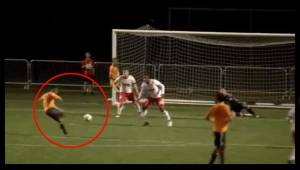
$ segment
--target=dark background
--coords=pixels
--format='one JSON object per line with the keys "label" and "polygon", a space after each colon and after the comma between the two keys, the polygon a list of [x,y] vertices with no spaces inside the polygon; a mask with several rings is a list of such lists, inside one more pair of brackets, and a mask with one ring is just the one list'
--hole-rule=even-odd
{"label": "dark background", "polygon": [[[146,24],[149,24],[159,29],[203,31],[257,32],[296,33],[296,10],[292,9],[294,4],[287,2],[284,4],[280,3],[271,7],[269,5],[240,3],[238,7],[237,3],[227,4],[214,3],[208,4],[198,1],[184,1],[180,3],[172,1],[162,1],[113,1],[105,2],[101,1],[97,2],[77,1],[64,1],[64,3],[52,1],[32,2],[17,2],[8,6],[4,13],[5,41],[3,57],[8,58],[45,59],[56,59],[81,60],[86,51],[90,51],[93,57],[97,61],[111,61],[111,30],[115,28],[134,29]],[[194,8],[193,10],[174,10],[174,8]],[[168,20],[168,15],[172,16],[170,22]],[[201,10],[194,10],[201,7]]]}

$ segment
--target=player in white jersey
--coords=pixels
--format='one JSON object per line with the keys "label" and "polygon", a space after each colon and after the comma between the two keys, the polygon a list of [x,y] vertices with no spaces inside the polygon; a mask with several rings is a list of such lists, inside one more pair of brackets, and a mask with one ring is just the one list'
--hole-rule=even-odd
{"label": "player in white jersey", "polygon": [[119,102],[116,103],[117,109],[117,113],[116,117],[119,118],[121,115],[124,108],[124,104],[125,104],[127,100],[130,101],[132,101],[136,106],[139,114],[140,112],[141,114],[141,109],[139,104],[137,100],[136,99],[138,95],[138,89],[137,87],[135,78],[131,75],[129,75],[129,71],[127,70],[123,70],[123,74],[116,78],[115,82],[114,82],[119,92]]}
{"label": "player in white jersey", "polygon": [[147,111],[147,109],[151,103],[155,103],[158,107],[161,112],[166,116],[168,123],[166,124],[170,127],[174,126],[173,125],[171,118],[167,110],[165,110],[164,106],[164,101],[163,97],[165,93],[165,87],[160,81],[153,79],[149,79],[151,78],[147,75],[145,75],[144,78],[143,82],[141,86],[141,90],[138,99],[141,104],[142,102],[142,112],[141,116],[143,117],[145,122],[144,125],[144,126],[149,125],[149,123],[146,119]]}
{"label": "player in white jersey", "polygon": [[288,161],[290,162],[288,163],[294,163],[295,161],[295,107],[291,109],[290,109],[288,113],[288,118],[290,125],[291,130],[293,139],[294,147]]}

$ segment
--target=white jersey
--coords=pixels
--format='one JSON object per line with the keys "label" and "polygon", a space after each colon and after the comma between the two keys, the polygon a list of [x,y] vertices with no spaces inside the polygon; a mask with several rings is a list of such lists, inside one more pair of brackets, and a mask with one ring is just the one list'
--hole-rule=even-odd
{"label": "white jersey", "polygon": [[295,131],[295,107],[291,109],[290,109],[288,113],[288,117],[290,124],[292,132],[293,131]]}
{"label": "white jersey", "polygon": [[163,94],[164,96],[165,90],[165,86],[159,81],[154,79],[150,79],[150,83],[148,84],[144,82],[142,83],[141,87],[141,91],[139,95],[139,98],[145,98],[149,97],[154,98],[158,98],[162,97]]}
{"label": "white jersey", "polygon": [[120,75],[120,76],[116,78],[115,83],[119,83],[120,85],[120,92],[131,93],[133,92],[133,88],[136,83],[136,82],[135,78],[131,75],[129,75],[127,79],[122,75]]}

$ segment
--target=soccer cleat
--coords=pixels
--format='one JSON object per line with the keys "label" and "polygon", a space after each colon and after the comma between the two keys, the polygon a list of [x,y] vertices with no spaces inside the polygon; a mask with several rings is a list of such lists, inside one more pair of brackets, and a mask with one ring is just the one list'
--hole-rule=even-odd
{"label": "soccer cleat", "polygon": [[149,126],[150,125],[148,121],[144,121],[146,122],[142,125],[145,126]]}
{"label": "soccer cleat", "polygon": [[174,126],[173,125],[173,122],[172,121],[168,121],[168,122],[167,126],[170,127]]}
{"label": "soccer cleat", "polygon": [[114,117],[119,118],[121,116],[118,114]]}

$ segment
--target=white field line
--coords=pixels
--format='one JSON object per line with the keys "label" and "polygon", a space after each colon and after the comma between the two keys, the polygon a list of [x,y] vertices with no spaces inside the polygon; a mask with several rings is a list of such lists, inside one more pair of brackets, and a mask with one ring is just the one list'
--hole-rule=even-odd
{"label": "white field line", "polygon": [[[246,118],[240,118],[241,120],[245,119],[243,120],[262,120],[266,121],[264,120],[279,121],[288,121],[284,118],[248,118],[250,119]],[[26,112],[30,112],[31,114],[32,110],[30,109],[23,109],[19,108],[21,109],[15,108],[5,108],[5,111],[13,111]],[[202,119],[205,117],[203,116],[172,116],[175,118],[179,118],[196,119]],[[82,110],[81,112],[73,110],[65,110],[65,113],[70,113],[83,114]],[[99,112],[86,111],[88,112],[86,113],[95,114],[99,114]],[[162,117],[157,115],[152,116],[151,114],[151,117]],[[37,109],[37,111],[42,112],[44,112],[40,109]],[[114,115],[115,114],[111,112],[110,115]]]}
{"label": "white field line", "polygon": [[[137,140],[119,139],[109,139],[101,138],[97,140],[101,140],[111,142],[135,142],[135,144],[108,144],[100,145],[92,144],[88,146],[93,147],[149,147],[160,147],[164,146],[171,147],[175,147],[200,146],[212,146],[212,144],[208,144],[197,142],[192,142],[176,141],[156,140],[141,140],[135,139]],[[253,147],[274,148],[285,148],[289,149],[293,148],[293,146],[283,145],[273,145],[253,144],[242,144],[235,143],[231,144],[226,144],[226,146],[248,147]],[[50,138],[65,139],[75,139],[86,140],[90,138],[90,137],[62,136],[49,136]],[[21,144],[15,143],[17,144],[7,144],[5,145],[22,146],[47,146],[49,145],[31,144]],[[41,137],[36,135],[30,135],[32,136],[27,136],[30,137]],[[144,143],[142,144],[136,144],[138,143]]]}
{"label": "white field line", "polygon": [[[166,99],[165,103],[173,105],[182,105],[199,106],[210,106],[214,105],[214,102],[212,101],[206,101],[188,102],[183,102],[185,101],[179,102],[172,102],[172,100],[170,100]],[[275,104],[267,103],[258,103],[255,105],[249,105],[250,107],[257,108],[263,108],[280,109],[290,109],[296,106],[294,105],[296,104],[282,104],[278,106],[273,105]],[[88,102],[68,102],[65,104],[86,104],[97,105],[100,103]],[[30,101],[19,99],[6,99],[6,101],[10,101],[27,102],[31,103],[34,101]],[[107,98],[108,101],[111,101],[111,98]],[[132,103],[128,101],[125,103],[129,104]]]}
{"label": "white field line", "polygon": [[[174,144],[171,143],[167,144],[110,144],[98,145],[92,144],[86,147],[95,148],[117,148],[115,147],[122,148],[132,148],[155,147],[198,147],[196,146],[201,147],[213,146],[212,144],[194,143],[190,143]],[[290,149],[294,148],[292,146],[278,145],[269,145],[251,144],[246,144],[248,145],[242,144],[227,144],[227,146],[247,147],[251,147],[270,148],[286,149]],[[13,144],[6,144],[6,146],[13,146],[32,147],[49,147],[49,145],[33,144],[29,144],[15,143]]]}

